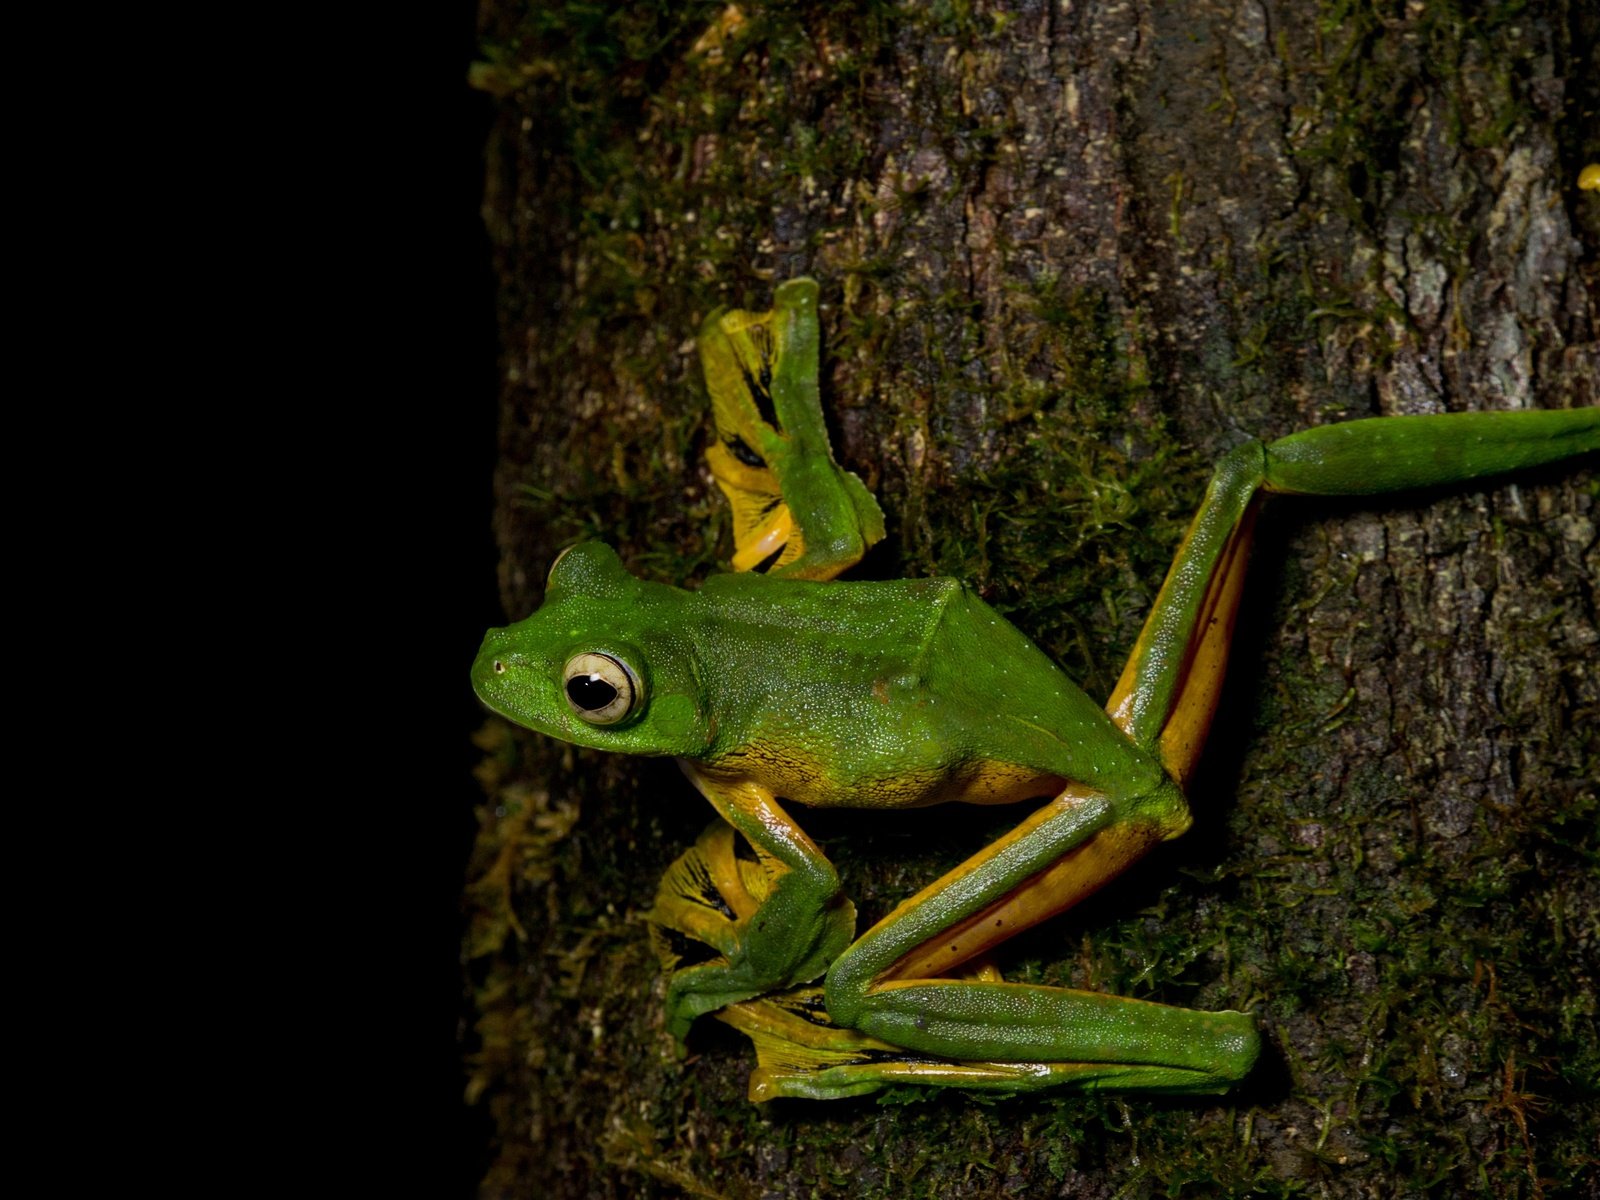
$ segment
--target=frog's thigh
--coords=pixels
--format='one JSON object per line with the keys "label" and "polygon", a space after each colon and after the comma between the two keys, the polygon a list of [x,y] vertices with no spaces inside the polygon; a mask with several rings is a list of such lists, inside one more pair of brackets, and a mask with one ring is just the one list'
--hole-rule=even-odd
{"label": "frog's thigh", "polygon": [[1087,1086],[1195,1091],[1219,1090],[1249,1070],[1258,1042],[1252,1019],[1240,1013],[1199,1013],[1102,994],[1027,985],[937,978],[1018,931],[1075,903],[1185,824],[1188,810],[1170,782],[1154,794],[1121,804],[1076,786],[1025,820],[1018,828],[895,910],[847,951],[829,972],[826,989],[828,1011],[836,1022],[906,1049],[957,1060],[1040,1064],[1040,1087],[1069,1082]]}

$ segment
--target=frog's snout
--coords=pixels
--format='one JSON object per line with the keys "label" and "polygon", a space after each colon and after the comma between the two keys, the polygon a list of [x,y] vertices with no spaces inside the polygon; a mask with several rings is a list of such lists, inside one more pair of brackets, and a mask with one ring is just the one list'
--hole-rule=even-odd
{"label": "frog's snout", "polygon": [[503,674],[506,667],[507,650],[506,639],[493,636],[502,632],[499,630],[492,630],[480,649],[478,657],[480,666],[486,666],[493,674]]}
{"label": "frog's snout", "polygon": [[501,627],[488,631],[474,661],[471,671],[473,686],[481,698],[487,699],[484,693],[485,685],[492,686],[495,679],[506,674],[510,660],[509,640],[506,636],[507,631]]}

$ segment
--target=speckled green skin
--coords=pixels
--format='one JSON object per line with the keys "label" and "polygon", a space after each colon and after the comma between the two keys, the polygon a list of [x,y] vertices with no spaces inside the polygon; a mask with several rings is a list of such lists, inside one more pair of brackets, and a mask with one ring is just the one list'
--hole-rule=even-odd
{"label": "speckled green skin", "polygon": [[[812,806],[912,807],[943,799],[964,766],[991,759],[1029,768],[1040,783],[1071,778],[1116,795],[1148,792],[1164,779],[1159,762],[1124,738],[1101,709],[1026,638],[962,584],[951,580],[813,583],[734,573],[714,577],[695,592],[634,579],[602,543],[586,543],[566,553],[551,573],[546,604],[524,621],[489,634],[473,671],[474,684],[485,703],[520,724],[581,745],[637,754],[675,755],[715,769],[738,762],[741,773],[790,786],[779,793]],[[606,651],[630,663],[643,681],[648,699],[636,719],[598,728],[576,718],[561,689],[561,667],[580,651]]]}

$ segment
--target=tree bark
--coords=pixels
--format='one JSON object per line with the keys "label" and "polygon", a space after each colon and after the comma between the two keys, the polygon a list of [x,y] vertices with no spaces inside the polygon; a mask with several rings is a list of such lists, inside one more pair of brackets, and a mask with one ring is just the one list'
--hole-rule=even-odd
{"label": "tree bark", "polygon": [[[1124,3],[516,5],[485,1],[479,85],[502,96],[484,202],[502,285],[504,404],[497,523],[508,617],[531,611],[554,553],[581,536],[606,539],[640,575],[693,585],[728,554],[726,521],[701,459],[710,423],[691,338],[716,304],[765,307],[778,280],[809,273],[823,286],[824,400],[839,454],[881,497],[891,532],[865,574],[966,577],[1094,694],[1107,694],[1217,456],[1239,441],[1367,415],[1597,404],[1596,286],[1600,193],[1576,190],[1581,165],[1600,157],[1594,10],[1550,0],[1473,11],[1427,1]],[[754,1107],[743,1099],[750,1047],[715,1021],[701,1021],[682,1060],[661,1027],[661,986],[642,920],[661,873],[711,816],[670,764],[590,754],[490,725],[469,954],[480,1014],[472,1094],[494,1112],[500,1138],[485,1196],[1156,1196],[1230,1194],[1580,1196],[1597,1141],[1600,697],[1594,464],[1497,485],[1359,505],[1280,500],[1265,514],[1227,695],[1193,796],[1195,829],[1077,911],[1020,940],[1001,966],[1012,976],[1260,1015],[1268,1046],[1256,1074],[1232,1096],[1204,1101],[1045,1094],[987,1103],[956,1093]],[[1017,816],[941,808],[911,821],[865,814],[798,814],[838,865],[866,925]]]}

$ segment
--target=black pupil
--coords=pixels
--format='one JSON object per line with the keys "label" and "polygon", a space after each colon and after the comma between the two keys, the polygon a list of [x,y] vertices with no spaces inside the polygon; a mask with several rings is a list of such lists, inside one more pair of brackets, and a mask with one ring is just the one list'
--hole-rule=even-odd
{"label": "black pupil", "polygon": [[587,711],[594,711],[605,707],[616,699],[619,690],[596,674],[575,676],[566,683],[567,694],[575,705]]}

